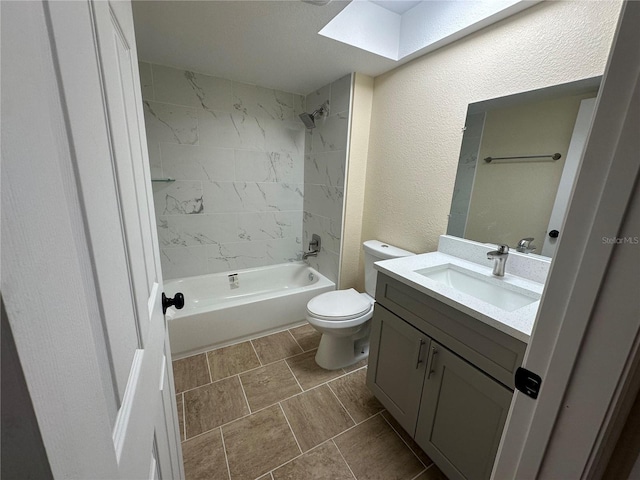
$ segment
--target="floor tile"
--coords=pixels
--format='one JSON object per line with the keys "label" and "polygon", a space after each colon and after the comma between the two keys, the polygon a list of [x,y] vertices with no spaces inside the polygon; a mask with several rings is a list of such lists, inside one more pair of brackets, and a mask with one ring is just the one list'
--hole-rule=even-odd
{"label": "floor tile", "polygon": [[302,391],[299,386],[291,371],[284,360],[282,360],[240,375],[241,382],[247,397],[251,410],[256,411],[299,393]]}
{"label": "floor tile", "polygon": [[180,441],[185,440],[184,417],[184,411],[183,394],[177,394],[176,397],[177,408],[179,425],[180,435]]}
{"label": "floor tile", "polygon": [[190,438],[241,417],[250,413],[238,378],[234,376],[184,393],[185,410],[186,438]]}
{"label": "floor tile", "polygon": [[316,388],[282,402],[281,405],[302,450],[307,451],[354,425],[352,420],[331,391],[325,384]]}
{"label": "floor tile", "polygon": [[353,365],[347,367],[343,367],[346,372],[351,372],[366,366],[368,365],[368,358],[365,359],[360,361]]}
{"label": "floor tile", "polygon": [[220,429],[219,428],[182,443],[185,473],[186,480],[228,480],[228,471],[224,451]]}
{"label": "floor tile", "polygon": [[384,411],[382,415],[392,427],[396,432],[405,442],[418,458],[426,467],[430,466],[433,462],[430,458],[418,445],[413,439],[400,425],[393,417],[388,411]]}
{"label": "floor tile", "polygon": [[256,480],[272,480],[273,478],[271,474],[272,473],[267,473],[267,474],[263,476]]}
{"label": "floor tile", "polygon": [[448,480],[446,476],[441,472],[435,464],[433,464],[424,472],[418,476],[415,480]]}
{"label": "floor tile", "polygon": [[356,422],[360,423],[373,415],[383,410],[383,407],[371,392],[366,385],[366,369],[362,369],[337,379],[329,383],[330,387]]}
{"label": "floor tile", "polygon": [[305,352],[313,349],[317,349],[320,342],[321,336],[320,332],[314,329],[310,324],[307,324],[302,326],[290,329],[291,333],[295,339]]}
{"label": "floor tile", "polygon": [[316,349],[293,357],[286,360],[303,389],[307,390],[344,374],[343,370],[330,371],[319,367],[315,361]]}
{"label": "floor tile", "polygon": [[260,359],[263,364],[267,364],[279,360],[298,354],[303,351],[288,331],[284,331],[278,333],[252,340],[252,342]]}
{"label": "floor tile", "polygon": [[275,405],[225,426],[222,429],[232,480],[252,480],[287,462],[301,453],[279,405]]}
{"label": "floor tile", "polygon": [[377,415],[349,430],[334,439],[337,446],[357,479],[378,480],[410,480],[421,472],[425,468],[422,464],[381,416]]}
{"label": "floor tile", "polygon": [[207,352],[207,356],[209,364],[212,381],[214,381],[244,372],[251,369],[261,366],[261,365],[251,344],[249,341]]}
{"label": "floor tile", "polygon": [[310,451],[281,467],[273,471],[274,480],[353,480],[353,477],[347,465],[332,441],[329,441]]}
{"label": "floor tile", "polygon": [[211,382],[205,353],[174,361],[173,366],[174,379],[176,391],[178,393],[207,384]]}

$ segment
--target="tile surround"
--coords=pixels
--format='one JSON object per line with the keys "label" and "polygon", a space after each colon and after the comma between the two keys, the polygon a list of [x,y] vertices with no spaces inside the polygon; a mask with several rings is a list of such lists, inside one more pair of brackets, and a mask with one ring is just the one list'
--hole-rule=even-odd
{"label": "tile surround", "polygon": [[352,75],[348,75],[306,96],[307,109],[312,111],[324,102],[329,100],[329,117],[316,120],[316,128],[306,131],[305,143],[304,174],[305,186],[303,232],[303,247],[307,247],[313,233],[319,234],[322,239],[322,249],[317,257],[310,257],[310,265],[338,284],[340,251],[346,163],[346,156]]}
{"label": "tile surround", "polygon": [[[168,279],[300,260],[302,251],[305,130],[297,115],[305,110],[305,98],[301,95],[278,91],[169,67],[141,62],[139,66],[143,94],[148,146],[153,178],[174,178],[176,183],[153,183],[164,279]],[[192,247],[210,245],[207,250]],[[241,215],[254,212],[254,217]],[[283,212],[278,216],[267,212]]]}
{"label": "tile surround", "polygon": [[153,86],[155,95],[154,99],[159,102],[202,108],[208,110],[223,110],[230,111],[232,107],[232,82],[228,80],[155,64],[151,65],[145,64],[151,67],[153,75]]}
{"label": "tile surround", "polygon": [[[187,479],[213,478],[272,480],[295,479],[348,479],[357,480],[405,478],[428,480],[447,480],[424,453],[400,432],[392,428],[394,421],[385,411],[358,418],[359,424],[354,426],[353,403],[363,405],[371,394],[365,391],[366,362],[330,374],[337,375],[301,393],[299,387],[286,394],[275,379],[286,376],[282,367],[297,359],[312,360],[315,350],[272,362],[264,367],[255,367],[256,359],[251,342],[244,342],[194,356],[205,355],[214,378],[227,372],[230,376],[177,395],[178,409],[183,405],[188,414],[187,440],[182,442]],[[275,338],[262,337],[263,353],[274,358],[281,355],[282,335],[274,334]],[[252,413],[246,410],[247,398],[272,397],[275,404],[264,406]],[[303,342],[308,325],[283,332]],[[293,370],[298,382],[311,372],[316,382],[319,378],[314,368]],[[246,379],[253,380],[257,389],[252,392]],[[197,435],[190,426],[205,425]],[[287,367],[289,380],[293,369]]]}
{"label": "tile surround", "polygon": [[[309,263],[333,281],[338,282],[346,161],[346,156],[352,76],[347,75],[306,96],[288,93],[159,65],[139,62],[152,178],[175,178],[175,183],[153,185],[164,279],[168,279],[300,260],[313,233],[319,233],[323,240],[322,252]],[[302,112],[314,110],[325,101],[329,102],[329,117],[318,119],[316,129],[307,131],[297,117]],[[288,219],[283,230],[280,218],[273,215],[261,216],[252,236],[242,225],[253,225],[250,217],[240,218],[243,213],[261,214],[274,211],[287,212]],[[168,217],[201,216],[199,220],[169,220]],[[191,248],[202,245],[213,246],[207,250]],[[276,243],[266,241],[274,239],[284,240]],[[241,245],[241,240],[255,244]]]}
{"label": "tile surround", "polygon": [[147,137],[148,141],[153,141],[182,144],[197,145],[199,141],[197,110],[192,108],[175,105],[171,105],[152,101],[144,101],[144,113]]}

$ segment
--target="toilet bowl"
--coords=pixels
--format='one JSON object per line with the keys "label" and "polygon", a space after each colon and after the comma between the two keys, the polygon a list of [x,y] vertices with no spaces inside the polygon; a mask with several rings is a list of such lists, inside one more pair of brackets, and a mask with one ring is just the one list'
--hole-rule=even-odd
{"label": "toilet bowl", "polygon": [[324,293],[312,299],[307,305],[307,320],[322,336],[316,356],[316,363],[323,368],[331,370],[338,369],[355,363],[367,357],[369,348],[368,341],[369,324],[373,314],[374,299],[365,293],[359,293],[353,289],[347,289]]}
{"label": "toilet bowl", "polygon": [[324,293],[311,299],[307,305],[306,319],[322,336],[315,359],[317,364],[321,367],[329,370],[333,370],[352,365],[368,357],[369,349],[369,341],[370,321],[373,315],[376,277],[376,272],[373,265],[375,261],[412,255],[413,253],[383,243],[376,240],[371,240],[363,243],[365,254],[365,281],[366,293],[360,293],[352,288]]}

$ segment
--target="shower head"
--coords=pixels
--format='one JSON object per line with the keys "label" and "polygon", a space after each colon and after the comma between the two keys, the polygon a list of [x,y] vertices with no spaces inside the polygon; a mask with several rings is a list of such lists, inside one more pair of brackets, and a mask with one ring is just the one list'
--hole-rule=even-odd
{"label": "shower head", "polygon": [[313,116],[307,113],[303,113],[299,115],[299,117],[303,122],[304,123],[306,128],[309,129],[315,128],[315,121]]}
{"label": "shower head", "polygon": [[304,122],[306,129],[311,129],[315,128],[315,119],[319,116],[324,116],[328,114],[329,104],[328,100],[318,108],[310,114],[305,112],[306,113],[299,114],[299,118]]}

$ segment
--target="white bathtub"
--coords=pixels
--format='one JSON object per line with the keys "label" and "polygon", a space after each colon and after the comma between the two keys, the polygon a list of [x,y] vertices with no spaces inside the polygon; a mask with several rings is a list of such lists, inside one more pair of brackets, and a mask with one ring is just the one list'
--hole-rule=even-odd
{"label": "white bathtub", "polygon": [[[172,307],[167,310],[167,316],[172,355],[174,359],[220,346],[231,344],[256,335],[268,333],[304,321],[307,302],[315,296],[335,289],[334,283],[303,262],[297,262],[235,271],[169,280],[163,285],[166,296],[172,297],[178,292],[184,293],[185,307],[178,311]],[[230,274],[237,274],[237,287],[231,286]]]}

